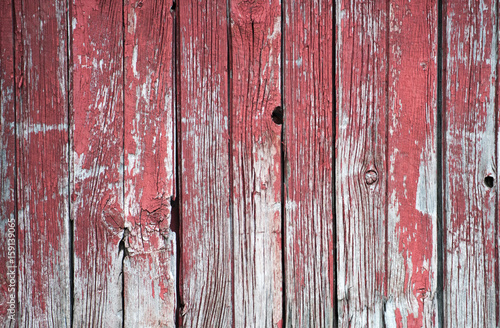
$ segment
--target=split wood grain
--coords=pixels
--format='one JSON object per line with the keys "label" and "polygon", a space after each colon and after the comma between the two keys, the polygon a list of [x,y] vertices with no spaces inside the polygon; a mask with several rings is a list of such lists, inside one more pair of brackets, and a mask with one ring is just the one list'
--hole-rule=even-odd
{"label": "split wood grain", "polygon": [[284,74],[283,81],[285,169],[285,227],[285,282],[286,286],[285,323],[286,327],[333,327],[336,323],[334,307],[335,281],[335,269],[333,209],[333,183],[334,139],[333,108],[334,104],[333,67],[333,1],[284,1]]}
{"label": "split wood grain", "polygon": [[157,1],[126,1],[124,6],[126,20],[125,41],[125,141],[124,156],[125,226],[128,230],[128,235],[125,241],[127,255],[124,260],[124,327],[175,327],[176,298],[175,260],[175,234],[170,232],[171,216],[171,200],[174,196],[175,163],[174,158],[173,55],[173,17],[170,11],[173,2],[169,0]]}
{"label": "split wood grain", "polygon": [[66,1],[56,0],[39,2],[16,0],[13,7],[15,12],[15,42],[16,110],[16,177],[18,264],[18,318],[17,325],[25,327],[68,327],[70,320],[69,201],[68,180],[69,152],[68,131],[68,82]]}
{"label": "split wood grain", "polygon": [[124,10],[122,2],[110,1],[74,0],[70,8],[70,20],[72,27],[72,39],[71,56],[73,93],[71,100],[72,121],[71,182],[72,201],[71,212],[74,225],[74,327],[118,327],[123,325],[122,276],[123,248],[119,248],[124,232],[124,159],[124,100],[123,87],[124,79],[123,36]]}
{"label": "split wood grain", "polygon": [[[16,87],[14,71],[14,44],[13,7],[12,1],[2,1],[0,5],[0,132],[0,216],[0,245],[0,263],[2,263],[0,270],[0,321],[4,327],[15,327],[17,316],[15,312],[16,308],[17,261],[16,256],[17,252],[16,243],[17,220],[16,191],[16,125],[15,107]],[[13,308],[10,307],[13,301]]]}
{"label": "split wood grain", "polygon": [[258,0],[254,2],[242,1],[230,1],[230,35],[229,46],[231,66],[230,95],[232,197],[234,252],[234,297],[235,327],[282,327],[282,321],[281,192],[281,126],[274,123],[271,117],[275,108],[281,105],[280,85],[281,81],[281,7],[279,1]]}
{"label": "split wood grain", "polygon": [[[444,172],[443,176],[444,210],[444,325],[451,327],[495,327],[499,325],[498,300],[498,230],[497,160],[498,106],[497,99],[498,71],[498,2],[486,0],[467,2],[446,1],[443,12],[444,26],[443,58],[444,74],[443,88],[444,144]],[[491,189],[484,180],[489,175],[495,179]]]}
{"label": "split wood grain", "polygon": [[186,327],[228,327],[234,324],[233,297],[233,247],[232,236],[233,226],[231,220],[229,129],[230,123],[228,99],[229,74],[228,69],[228,49],[227,0],[205,1],[191,0],[178,3],[180,80],[179,78],[181,151],[182,158],[180,175],[181,241],[180,313],[182,325]]}

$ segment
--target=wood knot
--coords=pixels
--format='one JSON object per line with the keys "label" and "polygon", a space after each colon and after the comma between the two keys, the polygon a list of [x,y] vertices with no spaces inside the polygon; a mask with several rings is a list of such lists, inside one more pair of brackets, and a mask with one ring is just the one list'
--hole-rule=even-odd
{"label": "wood knot", "polygon": [[368,185],[372,185],[378,181],[378,175],[376,171],[374,170],[369,170],[365,172],[365,183]]}

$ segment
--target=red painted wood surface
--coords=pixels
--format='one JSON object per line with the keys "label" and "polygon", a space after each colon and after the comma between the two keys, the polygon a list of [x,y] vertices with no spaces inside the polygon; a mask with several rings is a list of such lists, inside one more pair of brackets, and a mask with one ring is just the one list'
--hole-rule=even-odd
{"label": "red painted wood surface", "polygon": [[15,28],[15,75],[16,161],[17,240],[18,272],[18,296],[17,322],[18,326],[35,327],[65,326],[70,319],[69,203],[68,182],[68,102],[66,2],[58,0],[36,3],[29,1],[16,0],[13,5]]}
{"label": "red painted wood surface", "polygon": [[233,249],[231,213],[229,130],[230,124],[228,90],[229,79],[228,64],[228,40],[227,9],[225,0],[207,1],[192,1],[180,3],[178,10],[180,59],[179,103],[180,113],[181,153],[182,159],[180,177],[181,235],[181,261],[180,294],[181,300],[180,317],[183,326],[189,327],[204,326],[209,327],[230,326],[234,323],[233,300]]}
{"label": "red painted wood surface", "polygon": [[333,209],[333,132],[334,128],[333,119],[333,49],[333,3],[329,1],[298,1],[285,3],[284,10],[284,98],[284,137],[285,159],[284,163],[285,235],[285,267],[286,301],[285,322],[287,327],[332,327],[334,323],[335,267]]}
{"label": "red painted wood surface", "polygon": [[[359,3],[346,1],[337,8],[338,21],[337,60],[337,121],[338,127],[337,152],[337,219],[337,226],[339,254],[339,270],[338,293],[342,305],[339,309],[340,325],[404,327],[428,327],[437,325],[437,301],[436,297],[437,277],[437,170],[436,136],[437,94],[437,1],[420,1],[409,3],[400,1]],[[361,33],[364,28],[371,32]]]}
{"label": "red painted wood surface", "polygon": [[70,9],[70,19],[72,27],[71,60],[72,67],[71,128],[72,135],[71,144],[71,217],[74,222],[74,291],[73,320],[74,326],[121,326],[123,322],[122,279],[122,264],[124,252],[119,246],[124,233],[125,221],[123,210],[124,204],[124,105],[123,85],[124,79],[123,18],[124,14],[122,3],[114,1],[101,1],[75,0]]}
{"label": "red painted wood surface", "polygon": [[[281,327],[418,327],[491,327],[499,325],[497,180],[498,136],[498,1],[485,0],[473,2],[424,0],[352,1],[297,1],[258,0],[254,1],[88,0],[31,2],[23,0],[3,1],[0,5],[0,238],[0,263],[16,255],[15,290],[11,294],[7,264],[0,267],[0,317],[7,327],[117,327],[227,327],[266,326]],[[10,295],[16,303],[15,323],[7,321]],[[16,246],[9,249],[9,228],[14,221]]]}
{"label": "red painted wood surface", "polygon": [[14,326],[15,321],[17,280],[16,239],[17,222],[16,203],[16,144],[15,125],[16,121],[15,110],[15,99],[16,89],[14,71],[14,39],[12,1],[3,1],[0,5],[0,104],[0,215],[0,243],[4,246],[0,248],[0,263],[5,263],[0,268],[0,321],[7,327]]}
{"label": "red painted wood surface", "polygon": [[388,71],[387,62],[388,47],[387,33],[388,21],[387,4],[379,1],[370,1],[362,3],[355,1],[343,1],[337,3],[337,17],[338,33],[336,45],[337,52],[336,91],[336,193],[337,255],[338,271],[337,282],[339,326],[371,327],[381,325],[383,321],[384,300],[387,290],[386,253],[387,227],[387,197],[386,124]]}
{"label": "red painted wood surface", "polygon": [[[497,171],[498,95],[497,91],[498,45],[498,1],[479,1],[470,3],[459,1],[447,1],[444,8],[443,63],[445,69],[443,74],[444,156],[444,182],[443,191],[445,195],[444,210],[444,326],[494,327],[499,325],[498,290],[498,218]],[[487,177],[493,177],[492,185],[488,186]]]}
{"label": "red painted wood surface", "polygon": [[124,202],[125,226],[129,235],[125,242],[128,254],[124,260],[123,284],[124,292],[125,327],[155,326],[174,327],[176,299],[175,264],[175,235],[170,233],[171,199],[174,194],[174,163],[173,102],[173,17],[170,12],[171,1],[144,2],[125,1],[125,72],[124,163],[125,167],[124,178],[125,197]]}
{"label": "red painted wood surface", "polygon": [[386,253],[388,278],[387,285],[388,301],[385,306],[385,321],[394,326],[423,327],[431,327],[438,324],[436,291],[437,285],[437,154],[436,142],[437,134],[437,36],[438,13],[437,0],[410,2],[390,1],[389,34],[389,70],[388,85],[389,111],[388,115],[387,174],[388,219],[387,226],[388,247]]}
{"label": "red painted wood surface", "polygon": [[281,9],[279,1],[260,0],[255,2],[241,1],[232,1],[230,8],[230,63],[232,78],[230,82],[231,149],[232,199],[234,262],[233,268],[235,327],[282,327],[282,266],[281,203],[281,127],[273,122],[272,114],[276,107],[281,107],[280,85],[281,81]]}

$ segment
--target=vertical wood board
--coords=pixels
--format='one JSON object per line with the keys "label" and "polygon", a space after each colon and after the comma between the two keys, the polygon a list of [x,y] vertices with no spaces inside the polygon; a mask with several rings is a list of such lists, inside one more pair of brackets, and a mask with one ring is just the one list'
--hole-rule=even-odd
{"label": "vertical wood board", "polygon": [[[443,11],[444,27],[443,57],[444,73],[443,89],[444,143],[444,232],[444,326],[464,326],[492,327],[498,325],[498,241],[497,236],[498,230],[497,161],[497,110],[496,97],[498,54],[498,1],[481,0],[475,2],[447,1]],[[493,181],[489,187],[486,177],[492,177]]]}
{"label": "vertical wood board", "polygon": [[335,259],[333,233],[333,135],[334,131],[333,118],[333,3],[329,1],[286,1],[284,11],[284,79],[283,100],[284,104],[285,190],[285,269],[286,296],[285,321],[286,327],[334,327],[336,321],[334,307],[334,263]]}
{"label": "vertical wood board", "polygon": [[282,323],[281,192],[281,127],[273,122],[272,114],[276,107],[281,106],[280,82],[281,38],[281,7],[279,1],[264,0],[251,3],[246,1],[231,1],[230,13],[231,95],[230,93],[232,180],[234,259],[234,306],[236,327],[280,327]]}
{"label": "vertical wood board", "polygon": [[171,199],[174,195],[173,101],[173,17],[170,11],[171,1],[162,0],[153,2],[126,1],[124,10],[126,16],[125,45],[125,108],[124,127],[125,145],[124,152],[125,226],[128,230],[128,235],[125,241],[127,255],[124,261],[124,293],[125,327],[174,327],[176,301],[175,260],[172,247],[175,243],[175,235],[170,232],[171,210]]}
{"label": "vertical wood board", "polygon": [[232,227],[230,207],[229,125],[228,86],[229,80],[228,65],[227,8],[225,0],[209,1],[192,0],[178,3],[179,17],[180,77],[179,81],[181,132],[181,204],[181,303],[180,316],[184,327],[203,326],[232,326],[234,321],[233,300],[233,258]]}
{"label": "vertical wood board", "polygon": [[104,1],[74,0],[70,9],[72,30],[72,45],[71,49],[73,94],[71,106],[72,116],[72,148],[71,169],[72,217],[74,224],[74,326],[101,326],[112,327],[123,326],[122,282],[122,265],[124,250],[118,247],[123,236],[124,223],[123,150],[124,145],[123,68],[123,2]]}
{"label": "vertical wood board", "polygon": [[14,4],[15,16],[15,33],[16,119],[16,174],[18,221],[17,239],[18,247],[18,326],[55,326],[62,327],[69,326],[70,316],[70,286],[68,162],[68,111],[66,2],[58,0],[35,3],[31,1],[16,0]]}

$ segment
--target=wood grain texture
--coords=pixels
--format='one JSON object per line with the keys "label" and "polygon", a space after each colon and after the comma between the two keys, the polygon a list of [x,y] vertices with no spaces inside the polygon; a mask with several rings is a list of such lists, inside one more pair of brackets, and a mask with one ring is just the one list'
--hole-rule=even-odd
{"label": "wood grain texture", "polygon": [[225,0],[207,1],[190,0],[180,2],[177,7],[179,12],[180,81],[179,79],[181,131],[181,214],[181,307],[180,312],[183,327],[225,327],[233,325],[233,261],[232,226],[230,208],[230,186],[229,147],[228,64],[227,9]]}
{"label": "wood grain texture", "polygon": [[[466,2],[453,0],[446,2],[444,9],[444,43],[443,63],[445,70],[443,76],[444,114],[444,206],[444,318],[445,326],[454,327],[498,327],[498,267],[497,260],[498,239],[497,153],[497,112],[496,97],[498,53],[498,1],[484,1]],[[495,180],[492,188],[488,187],[484,179],[490,175]]]}
{"label": "wood grain texture", "polygon": [[68,144],[67,61],[67,33],[65,1],[56,0],[40,3],[18,0],[14,2],[15,16],[15,43],[16,55],[15,59],[16,93],[17,180],[18,234],[18,325],[28,327],[68,327],[70,319],[69,219],[68,178]]}
{"label": "wood grain texture", "polygon": [[435,327],[437,323],[437,300],[436,296],[437,278],[437,156],[436,150],[437,124],[437,26],[438,20],[437,1],[433,0],[407,2],[398,0],[389,2],[389,22],[388,81],[387,154],[387,204],[388,208],[387,223],[387,292],[384,316],[385,327]]}
{"label": "wood grain texture", "polygon": [[0,248],[0,285],[0,320],[2,327],[14,327],[17,308],[16,304],[17,276],[16,244],[17,218],[16,201],[15,197],[16,187],[16,144],[15,125],[16,121],[15,110],[15,98],[16,92],[14,70],[14,35],[12,1],[1,1],[0,6],[0,219],[0,244],[4,246]]}
{"label": "wood grain texture", "polygon": [[121,327],[123,320],[122,297],[122,262],[125,250],[118,248],[123,236],[124,224],[123,149],[124,145],[123,68],[123,2],[109,1],[75,0],[70,8],[72,29],[72,47],[71,51],[73,84],[72,107],[72,161],[71,166],[72,218],[74,222],[74,327]]}
{"label": "wood grain texture", "polygon": [[282,323],[282,281],[281,242],[281,127],[273,122],[271,117],[275,108],[281,105],[280,85],[281,35],[281,7],[279,1],[260,0],[255,2],[241,1],[231,1],[230,16],[230,45],[232,78],[230,99],[231,119],[233,211],[234,265],[234,306],[236,327],[280,327]]}
{"label": "wood grain texture", "polygon": [[176,302],[175,259],[172,247],[175,243],[175,234],[170,234],[171,208],[170,201],[174,194],[174,187],[173,96],[173,17],[170,12],[172,0],[159,1],[126,1],[124,9],[127,21],[125,36],[125,170],[124,174],[125,190],[125,226],[129,232],[124,244],[127,248],[127,256],[124,261],[124,285],[125,327],[174,327]]}
{"label": "wood grain texture", "polygon": [[285,271],[286,293],[285,326],[290,327],[331,327],[335,326],[334,295],[335,284],[334,277],[334,266],[333,183],[333,135],[334,131],[333,118],[333,48],[333,1],[286,1],[284,11],[284,84],[283,97],[285,117],[284,121],[285,173]]}
{"label": "wood grain texture", "polygon": [[387,204],[386,119],[388,102],[387,87],[388,15],[386,2],[372,0],[364,2],[346,0],[337,2],[336,15],[337,32],[336,45],[336,169],[337,265],[337,280],[339,327],[383,327],[384,302],[387,291],[386,253],[387,249]]}

